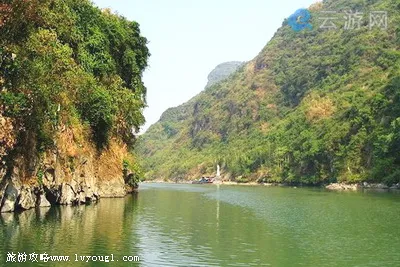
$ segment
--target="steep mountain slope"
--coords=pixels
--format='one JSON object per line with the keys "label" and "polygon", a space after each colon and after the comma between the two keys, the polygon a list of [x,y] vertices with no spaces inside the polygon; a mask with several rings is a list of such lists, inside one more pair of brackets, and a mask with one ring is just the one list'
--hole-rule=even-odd
{"label": "steep mountain slope", "polygon": [[243,62],[233,61],[231,62],[227,62],[219,64],[208,76],[208,82],[206,86],[206,88],[211,86],[227,78],[233,73],[241,66],[245,63]]}
{"label": "steep mountain slope", "polygon": [[[217,163],[222,166],[222,174],[227,179],[316,184],[338,181],[354,182],[371,181],[392,184],[400,181],[400,5],[397,0],[363,0],[341,1],[328,0],[310,7],[312,29],[294,31],[285,20],[282,26],[258,56],[241,68],[227,80],[211,86],[182,106],[167,110],[159,122],[152,126],[140,140],[138,151],[144,160],[143,164],[147,171],[147,178],[191,179],[206,174],[213,174]],[[388,26],[386,30],[378,27],[370,27],[369,13],[377,10],[388,11]],[[349,29],[342,15],[349,10],[365,12],[359,28]],[[324,29],[320,27],[327,16],[324,11],[338,11],[337,29]]]}
{"label": "steep mountain slope", "polygon": [[6,212],[53,204],[76,204],[94,201],[101,197],[123,196],[136,185],[136,160],[127,152],[135,139],[131,129],[138,129],[144,121],[142,111],[145,104],[146,89],[141,79],[142,73],[146,67],[149,54],[146,44],[147,40],[141,36],[138,24],[105,10],[98,9],[88,0],[17,0],[0,3],[0,197],[0,212]]}

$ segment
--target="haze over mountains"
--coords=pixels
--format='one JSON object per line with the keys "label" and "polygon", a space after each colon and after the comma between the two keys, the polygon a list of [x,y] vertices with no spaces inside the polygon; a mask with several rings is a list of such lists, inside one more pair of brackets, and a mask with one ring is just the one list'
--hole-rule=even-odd
{"label": "haze over mountains", "polygon": [[[310,6],[312,30],[294,31],[285,20],[272,39],[254,59],[246,63],[226,79],[210,85],[201,93],[179,107],[168,109],[157,123],[152,126],[139,140],[137,150],[142,159],[148,179],[193,179],[203,175],[214,175],[216,163],[221,165],[224,178],[244,182],[252,180],[274,182],[316,184],[340,181],[351,182],[373,181],[391,184],[400,182],[400,4],[394,0],[370,0],[336,1],[329,0]],[[349,10],[360,10],[364,12],[360,27],[349,28],[346,20],[337,20],[337,29],[322,29],[321,25],[324,12],[335,9],[339,16]],[[377,10],[388,11],[388,28],[371,27],[369,13]]]}

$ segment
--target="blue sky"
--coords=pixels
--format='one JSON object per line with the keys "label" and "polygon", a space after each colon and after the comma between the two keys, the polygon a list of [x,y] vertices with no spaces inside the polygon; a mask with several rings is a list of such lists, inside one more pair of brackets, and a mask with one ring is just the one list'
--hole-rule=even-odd
{"label": "blue sky", "polygon": [[136,20],[141,26],[141,32],[149,41],[148,46],[152,55],[149,61],[149,67],[144,74],[143,78],[148,91],[147,101],[149,107],[145,109],[146,124],[143,128],[143,131],[156,122],[167,108],[177,106],[185,102],[203,90],[209,73],[216,65],[228,61],[247,61],[253,59],[263,48],[282,24],[283,20],[300,8],[307,8],[317,0],[282,0],[278,1],[264,0],[112,0],[95,0],[93,1],[99,8],[109,8],[130,20]]}

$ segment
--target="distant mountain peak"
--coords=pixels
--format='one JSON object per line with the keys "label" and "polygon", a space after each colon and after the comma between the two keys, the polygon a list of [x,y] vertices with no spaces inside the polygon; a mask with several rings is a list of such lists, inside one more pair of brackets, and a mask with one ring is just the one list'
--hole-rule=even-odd
{"label": "distant mountain peak", "polygon": [[231,61],[229,62],[221,63],[214,68],[208,76],[208,82],[206,86],[206,88],[207,88],[227,78],[242,66],[243,66],[245,62],[237,61]]}

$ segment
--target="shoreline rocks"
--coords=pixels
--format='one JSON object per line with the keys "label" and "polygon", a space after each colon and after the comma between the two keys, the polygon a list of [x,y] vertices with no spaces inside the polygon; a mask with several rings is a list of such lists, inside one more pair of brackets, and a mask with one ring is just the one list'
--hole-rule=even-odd
{"label": "shoreline rocks", "polygon": [[[62,163],[63,161],[56,152],[49,155],[41,160],[36,159],[30,160],[34,163],[31,168],[31,174],[24,164],[25,162],[22,157],[16,158],[6,175],[0,178],[0,213],[14,212],[20,210],[27,210],[39,207],[48,207],[52,205],[78,205],[94,203],[100,200],[100,198],[120,198],[126,196],[129,192],[134,190],[126,187],[122,171],[106,178],[96,170],[95,166],[96,162],[94,158],[83,156],[84,160],[82,164],[76,164],[73,171]],[[42,172],[41,179],[34,176],[40,164]],[[32,179],[26,179],[26,177],[35,177]]]}
{"label": "shoreline rocks", "polygon": [[330,185],[325,186],[326,189],[334,191],[348,191],[367,190],[376,190],[380,191],[385,190],[399,190],[400,188],[400,183],[389,186],[382,183],[372,183],[362,182],[364,183],[356,184],[335,183],[328,184]]}
{"label": "shoreline rocks", "polygon": [[358,184],[354,184],[336,183],[332,183],[324,187],[327,188],[325,189],[336,191],[355,191],[359,189],[359,185]]}
{"label": "shoreline rocks", "polygon": [[82,188],[78,186],[74,187],[67,183],[63,183],[60,185],[54,185],[50,187],[43,185],[31,187],[24,185],[17,185],[11,181],[7,185],[4,191],[0,196],[0,213],[14,212],[20,210],[27,210],[40,207],[48,207],[55,205],[73,206],[98,202],[102,198],[121,198],[126,196],[129,192],[133,192],[135,190],[128,190],[123,187],[118,186],[118,188],[110,187],[108,192],[104,189],[108,186],[102,186],[103,190],[101,194],[97,190],[93,190],[89,185]]}

